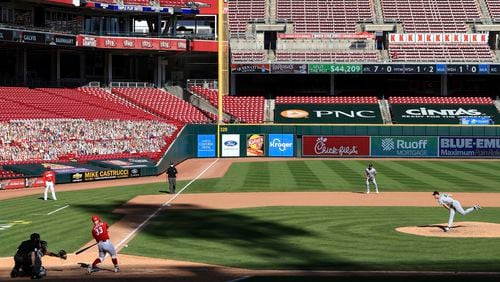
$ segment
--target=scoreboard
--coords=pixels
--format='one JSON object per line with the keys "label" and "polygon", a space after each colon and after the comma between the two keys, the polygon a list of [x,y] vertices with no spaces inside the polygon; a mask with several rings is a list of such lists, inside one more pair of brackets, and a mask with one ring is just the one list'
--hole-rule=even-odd
{"label": "scoreboard", "polygon": [[[448,74],[476,74],[480,75],[491,74],[500,74],[500,64],[444,64],[440,63],[434,64],[418,64],[414,63],[406,64],[367,64],[345,63],[336,64],[326,63],[296,64],[278,64],[266,64],[271,71],[261,73],[273,73],[278,74],[283,73],[318,74],[428,74],[435,74],[439,75]],[[281,70],[300,69],[300,72],[285,72]],[[233,64],[243,67],[249,67],[255,64]],[[233,68],[233,73],[245,73],[237,71]]]}

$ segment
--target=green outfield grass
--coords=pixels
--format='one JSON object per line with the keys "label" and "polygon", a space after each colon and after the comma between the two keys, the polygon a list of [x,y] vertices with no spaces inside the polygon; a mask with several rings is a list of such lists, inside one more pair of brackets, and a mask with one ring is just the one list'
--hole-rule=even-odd
{"label": "green outfield grass", "polygon": [[[278,208],[247,210],[219,211],[174,211],[161,217],[139,235],[130,245],[127,252],[181,259],[262,268],[268,267],[349,268],[381,269],[394,266],[396,258],[402,260],[401,269],[432,268],[446,269],[454,267],[454,256],[458,256],[459,262],[473,270],[496,269],[500,264],[491,254],[498,253],[498,239],[464,239],[452,240],[425,238],[400,234],[390,231],[396,226],[445,222],[448,216],[442,208],[374,208],[351,208],[329,208],[307,211],[303,208],[283,209]],[[0,256],[12,256],[20,242],[27,239],[31,233],[38,232],[49,242],[49,248],[75,251],[91,240],[89,219],[92,214],[98,214],[112,225],[123,216],[111,212],[139,194],[160,194],[159,190],[166,190],[166,183],[117,187],[83,191],[58,192],[58,201],[44,201],[40,199],[42,194],[13,199],[0,201],[0,225],[21,220],[30,224],[18,224],[0,231]],[[301,191],[364,191],[363,171],[369,161],[341,160],[307,160],[234,164],[223,179],[196,180],[185,192]],[[378,179],[381,191],[430,191],[434,190],[480,192],[500,192],[499,178],[500,162],[428,161],[403,161],[373,160],[374,165],[379,172]],[[500,209],[486,209],[476,215],[468,216],[467,220],[500,221]],[[385,245],[393,241],[403,248],[402,255],[396,256],[396,251]],[[46,214],[68,204],[69,207],[52,215]],[[188,181],[178,181],[178,192]],[[367,245],[381,241],[383,248]],[[304,221],[304,213],[312,215]],[[342,249],[351,242],[351,248]],[[416,251],[414,256],[409,250]]]}
{"label": "green outfield grass", "polygon": [[[104,220],[111,224],[122,218],[122,215],[112,213],[113,210],[138,195],[151,194],[160,194],[165,188],[165,184],[158,183],[148,185],[117,187],[81,191],[57,192],[58,201],[43,201],[43,191],[38,195],[0,201],[0,224],[7,224],[13,221],[25,221],[30,224],[17,224],[4,230],[0,230],[0,257],[13,256],[20,242],[28,239],[30,234],[34,232],[40,233],[42,238],[47,241],[51,250],[65,249],[69,252],[74,252],[92,239],[90,232],[91,226],[90,215],[97,214]],[[69,207],[51,215],[46,214],[66,205],[70,205]]]}
{"label": "green outfield grass", "polygon": [[[448,215],[442,208],[388,207],[268,207],[260,208],[225,210],[168,210],[151,222],[122,252],[135,255],[191,261],[255,269],[324,269],[347,270],[440,270],[463,271],[500,271],[500,239],[441,238],[425,237],[399,233],[393,229],[401,226],[428,225],[447,221]],[[500,222],[500,208],[488,208],[464,217],[457,217],[456,220]]]}
{"label": "green outfield grass", "polygon": [[476,192],[500,192],[500,161],[422,161],[414,160],[394,161],[377,159],[372,161],[360,160],[347,160],[319,160],[264,162],[234,163],[224,177],[220,178],[196,181],[189,188],[189,192],[231,192],[254,191],[260,192],[275,191],[365,191],[364,170],[369,162],[373,163],[378,172],[377,179],[381,191],[429,191],[438,190],[459,192],[463,191]]}

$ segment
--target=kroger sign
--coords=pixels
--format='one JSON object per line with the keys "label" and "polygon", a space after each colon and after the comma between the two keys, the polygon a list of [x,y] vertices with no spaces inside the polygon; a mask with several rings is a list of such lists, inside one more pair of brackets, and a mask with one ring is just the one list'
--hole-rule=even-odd
{"label": "kroger sign", "polygon": [[269,156],[274,157],[294,157],[294,134],[269,134],[268,137],[269,147],[268,145],[269,151]]}
{"label": "kroger sign", "polygon": [[436,157],[438,154],[438,137],[408,137],[386,136],[381,136],[379,137],[371,137],[371,156],[404,157]]}

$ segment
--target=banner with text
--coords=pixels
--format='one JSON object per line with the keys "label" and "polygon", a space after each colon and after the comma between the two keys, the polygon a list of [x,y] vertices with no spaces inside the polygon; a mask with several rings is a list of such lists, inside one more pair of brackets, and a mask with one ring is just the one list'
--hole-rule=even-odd
{"label": "banner with text", "polygon": [[494,105],[458,104],[392,104],[391,108],[394,120],[398,123],[403,124],[460,124],[463,117],[490,117],[494,123],[500,122],[500,116]]}
{"label": "banner with text", "polygon": [[268,143],[269,157],[294,157],[294,134],[269,134],[268,137],[269,142]]}
{"label": "banner with text", "polygon": [[339,123],[375,124],[379,124],[383,123],[380,109],[378,104],[276,104],[275,109],[275,115],[274,119],[276,123],[299,123],[303,124],[328,123],[332,124]]}
{"label": "banner with text", "polygon": [[389,34],[389,43],[428,43],[432,42],[439,43],[470,43],[468,42],[477,43],[488,43],[489,34],[485,33],[477,33],[473,34],[467,33],[406,33],[402,34]]}
{"label": "banner with text", "polygon": [[376,137],[371,137],[371,156],[374,157],[438,157],[438,137],[421,137],[413,136],[409,137],[405,136],[378,136]]}
{"label": "banner with text", "polygon": [[439,137],[439,156],[444,157],[479,157],[477,158],[486,157],[491,157],[500,158],[500,137],[496,136],[497,137]]}
{"label": "banner with text", "polygon": [[197,153],[197,157],[215,157],[216,155],[216,144],[215,135],[212,134],[208,135],[203,135],[199,134],[198,137]]}
{"label": "banner with text", "polygon": [[231,64],[231,71],[232,73],[249,74],[264,74],[270,73],[270,64]]}
{"label": "banner with text", "polygon": [[140,177],[140,169],[136,168],[131,169],[112,169],[96,171],[92,171],[80,173],[75,173],[71,175],[71,182],[81,182],[102,180],[115,179],[134,177]]}
{"label": "banner with text", "polygon": [[222,157],[240,157],[240,135],[238,134],[222,134],[221,141],[222,152],[221,153]]}
{"label": "banner with text", "polygon": [[187,47],[186,39],[148,38],[138,38],[116,37],[95,36],[81,35],[77,35],[77,45],[81,47],[106,48],[107,49],[124,49],[143,50],[166,51],[186,51]]}
{"label": "banner with text", "polygon": [[306,157],[349,157],[370,156],[370,137],[366,136],[303,136],[302,141],[302,155]]}

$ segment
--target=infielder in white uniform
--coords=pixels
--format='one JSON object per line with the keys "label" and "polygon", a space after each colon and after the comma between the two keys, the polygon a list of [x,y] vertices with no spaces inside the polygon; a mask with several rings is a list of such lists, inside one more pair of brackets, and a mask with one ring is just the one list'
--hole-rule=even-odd
{"label": "infielder in white uniform", "polygon": [[375,190],[378,195],[378,192],[379,194],[378,187],[375,177],[377,173],[375,168],[374,168],[372,164],[370,164],[369,163],[368,168],[365,169],[366,184],[367,192],[365,193],[369,194],[370,192],[370,182],[372,182],[375,188]]}
{"label": "infielder in white uniform", "polygon": [[448,226],[444,228],[444,231],[447,232],[452,228],[455,214],[456,211],[462,215],[466,215],[471,212],[482,208],[478,205],[475,205],[472,207],[466,210],[463,209],[460,202],[452,198],[451,195],[447,194],[441,194],[437,191],[434,191],[433,194],[434,198],[439,201],[437,202],[440,204],[444,207],[449,210],[450,214],[449,219]]}

